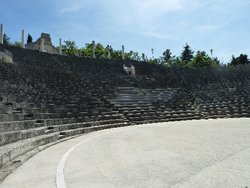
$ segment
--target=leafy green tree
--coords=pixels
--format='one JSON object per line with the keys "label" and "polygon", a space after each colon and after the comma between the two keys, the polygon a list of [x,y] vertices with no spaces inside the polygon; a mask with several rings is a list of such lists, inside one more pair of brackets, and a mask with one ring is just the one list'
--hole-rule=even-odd
{"label": "leafy green tree", "polygon": [[171,61],[167,62],[169,63],[165,65],[168,66],[178,66],[178,67],[182,66],[186,66],[185,62],[180,58],[182,57],[173,57]]}
{"label": "leafy green tree", "polygon": [[218,65],[222,66],[220,60],[216,57],[214,57],[213,60],[214,61],[216,65]]}
{"label": "leafy green tree", "polygon": [[148,62],[152,64],[161,64],[161,62],[160,58],[152,58],[154,59],[150,59]]}
{"label": "leafy green tree", "polygon": [[236,66],[237,65],[245,64],[249,64],[250,62],[248,58],[248,55],[244,54],[240,54],[240,56],[236,58],[233,56],[232,57],[232,61],[231,59],[230,65]]}
{"label": "leafy green tree", "polygon": [[176,57],[172,56],[172,53],[170,49],[166,49],[163,53],[163,56],[161,58],[161,62],[160,63],[165,65],[166,66],[172,66],[174,63],[174,58]]}
{"label": "leafy green tree", "polygon": [[96,57],[101,58],[106,58],[107,56],[107,51],[102,44],[98,43],[97,43],[95,51]]}
{"label": "leafy green tree", "polygon": [[218,62],[214,59],[213,59],[207,54],[205,53],[207,52],[202,51],[198,51],[195,56],[192,60],[190,64],[191,66],[198,67],[203,67],[214,66],[218,65]]}
{"label": "leafy green tree", "polygon": [[111,53],[111,59],[123,60],[122,59],[122,51],[120,50],[113,50]]}
{"label": "leafy green tree", "polygon": [[[95,46],[95,56],[98,58],[107,58],[108,51],[107,50],[102,44],[98,43]],[[80,53],[81,53],[82,56],[92,58],[93,56],[93,43],[87,43],[84,48],[82,48]]]}
{"label": "leafy green tree", "polygon": [[27,44],[32,43],[33,39],[31,35],[29,34],[28,33]]}
{"label": "leafy green tree", "polygon": [[14,46],[21,48],[22,47],[22,43],[17,41],[15,41]]}
{"label": "leafy green tree", "polygon": [[[109,48],[111,59],[121,60],[122,58],[122,51],[120,50],[115,50],[111,47],[113,46],[109,46]],[[125,54],[125,58],[129,57],[127,56],[130,56]]]}
{"label": "leafy green tree", "polygon": [[68,40],[69,41],[64,41],[65,44],[63,48],[63,52],[68,55],[77,55],[78,51],[78,49],[74,41]]}
{"label": "leafy green tree", "polygon": [[193,57],[193,53],[194,53],[191,49],[189,45],[186,43],[186,46],[185,44],[184,49],[181,55],[181,60],[185,62],[187,64],[191,61]]}
{"label": "leafy green tree", "polygon": [[[140,52],[136,52],[131,50],[129,53],[128,57],[130,58],[126,58],[132,60],[139,61],[143,60],[139,53]],[[144,58],[147,58],[145,56],[144,54]]]}
{"label": "leafy green tree", "polygon": [[94,44],[88,43],[84,45],[86,46],[81,49],[80,50],[80,54],[84,57],[92,58],[93,56],[93,45]]}
{"label": "leafy green tree", "polygon": [[172,53],[170,49],[166,49],[163,53],[163,54],[162,58],[164,62],[167,62],[171,60],[172,58]]}
{"label": "leafy green tree", "polygon": [[3,35],[3,44],[8,45],[10,45],[10,39],[5,32]]}

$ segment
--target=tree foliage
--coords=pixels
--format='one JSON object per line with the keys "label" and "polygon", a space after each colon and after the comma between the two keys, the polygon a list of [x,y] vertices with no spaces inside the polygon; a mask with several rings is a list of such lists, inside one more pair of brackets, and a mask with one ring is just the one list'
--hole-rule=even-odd
{"label": "tree foliage", "polygon": [[33,42],[33,39],[31,35],[29,33],[27,39],[27,44],[29,44]]}
{"label": "tree foliage", "polygon": [[171,55],[173,54],[172,53],[170,49],[166,49],[163,53],[162,55],[163,55],[161,58],[160,64],[163,64],[167,66],[172,66],[174,62],[175,61],[173,61],[175,57]]}
{"label": "tree foliage", "polygon": [[[103,45],[99,43],[98,43],[96,44],[95,45],[95,56],[98,58],[106,58],[108,53],[107,50],[108,49],[105,49]],[[80,54],[85,57],[89,57],[89,58],[93,57],[93,48],[94,46],[93,45],[95,44],[91,43],[87,43],[84,48],[80,49]]]}
{"label": "tree foliage", "polygon": [[185,62],[186,64],[190,62],[191,61],[193,57],[193,53],[194,53],[191,49],[189,45],[186,43],[186,45],[184,47],[183,51],[181,55],[181,60]]}
{"label": "tree foliage", "polygon": [[[167,49],[163,52],[162,57],[158,58],[148,58],[144,53],[140,54],[138,51],[133,51],[125,52],[125,59],[128,60],[142,61],[155,64],[161,64],[164,66],[171,67],[169,66],[201,67],[214,66],[219,65],[220,61],[216,58],[213,58],[203,51],[198,51],[194,57],[194,52],[192,51],[190,45],[186,44],[180,56],[173,56],[171,50]],[[70,55],[79,55],[83,57],[93,58],[93,43],[85,43],[85,47],[78,49],[74,41],[67,40],[69,41],[64,41],[65,45],[63,46],[63,50],[65,54]],[[122,50],[115,50],[109,45],[105,47],[100,42],[95,45],[95,58],[107,58],[119,60],[122,60]],[[234,58],[234,61],[247,62],[241,56],[238,58]]]}
{"label": "tree foliage", "polygon": [[15,41],[14,46],[21,48],[22,47],[22,43],[17,41]]}
{"label": "tree foliage", "polygon": [[171,60],[172,58],[172,53],[170,49],[166,49],[163,53],[163,54],[162,58],[164,62],[167,62]]}
{"label": "tree foliage", "polygon": [[231,59],[230,65],[237,66],[235,65],[249,64],[250,62],[249,58],[248,60],[248,55],[244,54],[240,54],[240,56],[235,58],[236,57],[232,56],[232,61]]}
{"label": "tree foliage", "polygon": [[212,58],[207,54],[205,53],[207,52],[202,51],[198,51],[195,56],[192,60],[191,62],[191,66],[196,67],[203,67],[214,66],[218,65],[218,61],[217,61]]}
{"label": "tree foliage", "polygon": [[66,44],[63,46],[63,52],[68,55],[77,55],[78,53],[78,49],[74,41],[68,40],[63,42]]}
{"label": "tree foliage", "polygon": [[128,59],[138,61],[145,61],[147,58],[144,53],[143,55],[142,53],[142,57],[139,52],[136,52],[131,50],[129,53],[125,53],[125,59]]}
{"label": "tree foliage", "polygon": [[10,45],[10,39],[5,32],[3,35],[3,44],[8,45]]}

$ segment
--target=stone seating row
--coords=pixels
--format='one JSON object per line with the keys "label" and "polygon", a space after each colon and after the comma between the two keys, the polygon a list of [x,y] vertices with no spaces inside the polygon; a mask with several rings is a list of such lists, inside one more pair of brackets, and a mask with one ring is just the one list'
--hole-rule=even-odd
{"label": "stone seating row", "polygon": [[67,119],[65,115],[59,114],[53,114],[49,113],[47,114],[43,113],[39,114],[35,114],[32,116],[32,120],[21,120],[17,121],[3,122],[0,123],[0,145],[11,143],[11,142],[36,136],[51,132],[52,129],[47,130],[50,126],[50,128],[56,125],[61,126],[59,125],[67,124],[88,122],[93,121],[93,122],[98,121],[104,123],[108,121],[112,122],[113,121],[117,123],[117,120],[122,120],[126,123],[126,120],[123,115],[118,113],[118,111],[109,111],[100,113],[98,112],[89,114],[86,112],[79,114],[75,115],[70,113]]}
{"label": "stone seating row", "polygon": [[[141,99],[146,95],[141,95],[135,92],[129,91],[134,89],[132,88],[127,88],[123,89],[119,88],[122,92],[118,94],[116,99],[112,101],[119,110],[132,122],[136,122],[143,123],[150,120],[150,117],[154,121],[186,120],[189,119],[213,118],[234,117],[249,117],[250,110],[249,109],[249,102],[247,102],[247,98],[243,98],[238,95],[237,99],[231,100],[223,95],[216,97],[212,99],[201,100],[198,105],[194,100],[189,100],[199,96],[190,96],[192,95],[181,96],[185,102],[181,102],[179,98],[177,101],[167,101],[163,99],[165,98],[159,99],[164,105],[152,107],[152,101]],[[146,106],[152,108],[145,109]]]}
{"label": "stone seating row", "polygon": [[1,129],[0,138],[0,157],[1,161],[0,166],[4,166],[9,162],[15,160],[15,158],[26,153],[40,146],[66,137],[98,130],[102,129],[126,126],[130,124],[123,116],[116,113],[112,115],[112,112],[107,112],[103,114],[103,117],[99,117],[100,120],[96,121],[92,120],[89,122],[82,122],[77,118],[52,119],[36,120],[13,122],[5,122],[0,124]]}

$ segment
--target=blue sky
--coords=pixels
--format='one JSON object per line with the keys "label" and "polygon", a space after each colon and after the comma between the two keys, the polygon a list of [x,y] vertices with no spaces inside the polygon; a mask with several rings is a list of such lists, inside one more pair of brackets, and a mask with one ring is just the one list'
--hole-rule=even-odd
{"label": "blue sky", "polygon": [[75,41],[78,47],[82,47],[87,43],[94,40],[105,45],[111,44],[114,49],[121,49],[121,45],[125,45],[125,51],[134,50],[151,56],[151,49],[153,48],[155,57],[160,56],[165,49],[170,48],[174,55],[180,54],[186,42],[188,43],[194,51],[203,50],[209,53],[210,48],[214,50],[214,55],[226,63],[234,53],[237,57],[241,52],[250,55],[250,22],[249,18],[250,12],[250,1],[246,0],[171,0],[1,0],[0,9],[0,23],[4,23],[4,30],[11,39],[12,42],[21,40],[21,30],[24,29],[26,33],[30,33],[35,41],[39,37],[41,32],[45,32],[50,33],[53,40],[53,44],[57,46],[60,37],[64,40],[70,39]]}

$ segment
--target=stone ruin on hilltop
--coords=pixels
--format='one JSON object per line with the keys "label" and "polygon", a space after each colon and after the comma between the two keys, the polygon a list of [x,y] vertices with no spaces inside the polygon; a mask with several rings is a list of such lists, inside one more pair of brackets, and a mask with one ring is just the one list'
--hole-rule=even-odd
{"label": "stone ruin on hilltop", "polygon": [[52,45],[50,34],[45,33],[41,33],[41,37],[36,40],[36,42],[33,42],[25,45],[26,50],[27,49],[34,50],[38,50],[42,52],[45,52],[53,54],[59,54],[59,49],[53,46],[53,43]]}

